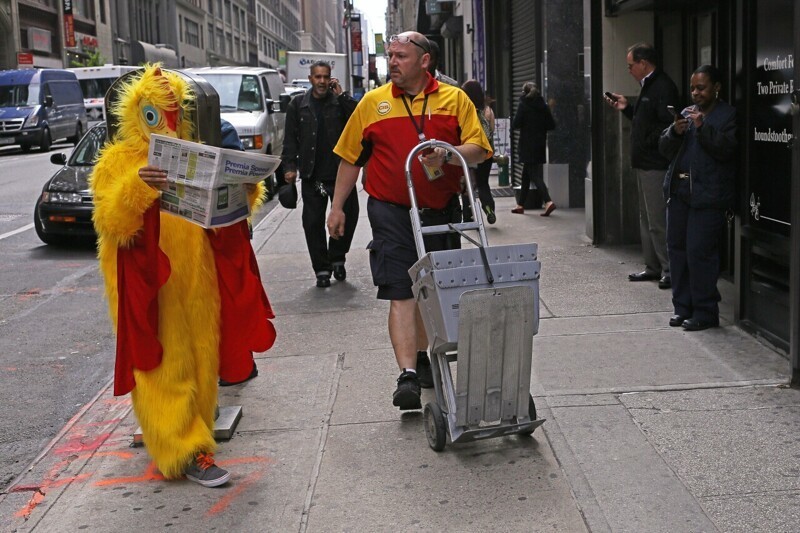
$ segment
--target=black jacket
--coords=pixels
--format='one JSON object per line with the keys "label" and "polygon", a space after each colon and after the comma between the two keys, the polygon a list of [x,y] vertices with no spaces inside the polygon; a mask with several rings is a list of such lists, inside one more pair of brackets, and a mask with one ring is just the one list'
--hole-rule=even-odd
{"label": "black jacket", "polygon": [[[288,104],[286,116],[285,137],[283,147],[282,160],[285,171],[299,171],[302,179],[313,177],[314,171],[317,127],[317,120],[310,106],[312,88],[304,93],[296,96]],[[335,146],[349,118],[357,105],[356,101],[345,92],[337,97],[330,94],[324,102],[322,110],[327,138],[331,145]],[[338,159],[332,152],[331,156]]]}
{"label": "black jacket", "polygon": [[520,134],[518,146],[518,159],[520,163],[542,164],[546,163],[546,153],[547,131],[555,128],[555,123],[549,108],[541,96],[530,98],[522,96],[511,126],[515,129],[520,129]]}
{"label": "black jacket", "polygon": [[735,186],[737,141],[736,111],[734,107],[719,100],[714,108],[704,119],[703,124],[698,130],[692,124],[682,137],[675,134],[671,125],[663,131],[659,143],[661,153],[672,160],[665,177],[663,187],[665,200],[669,198],[672,180],[676,179],[677,164],[685,148],[687,136],[694,135],[698,143],[690,162],[689,180],[690,192],[686,201],[692,208],[712,208],[725,209],[733,207]]}
{"label": "black jacket", "polygon": [[669,160],[659,153],[658,143],[661,133],[673,120],[667,109],[668,105],[679,107],[679,96],[677,88],[673,81],[664,73],[657,68],[645,81],[636,104],[632,106],[628,106],[622,111],[625,116],[632,120],[631,131],[631,166],[636,169],[649,170],[663,170],[668,168]]}

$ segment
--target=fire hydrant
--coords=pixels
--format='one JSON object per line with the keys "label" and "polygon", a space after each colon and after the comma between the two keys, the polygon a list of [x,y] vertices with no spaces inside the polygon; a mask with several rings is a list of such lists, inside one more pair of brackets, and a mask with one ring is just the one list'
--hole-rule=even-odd
{"label": "fire hydrant", "polygon": [[495,162],[498,166],[498,186],[510,186],[509,175],[509,156],[505,154],[498,154],[493,157]]}

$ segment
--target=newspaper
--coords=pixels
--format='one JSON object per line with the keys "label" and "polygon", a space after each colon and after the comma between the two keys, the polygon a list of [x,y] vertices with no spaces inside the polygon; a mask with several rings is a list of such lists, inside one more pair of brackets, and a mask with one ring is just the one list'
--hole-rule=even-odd
{"label": "newspaper", "polygon": [[150,137],[148,164],[167,171],[167,184],[161,194],[161,210],[183,218],[207,228],[230,225],[250,216],[250,211],[245,184],[260,182],[275,171],[281,162],[279,157],[270,155],[249,153],[236,150],[215,147],[175,138],[153,134]]}

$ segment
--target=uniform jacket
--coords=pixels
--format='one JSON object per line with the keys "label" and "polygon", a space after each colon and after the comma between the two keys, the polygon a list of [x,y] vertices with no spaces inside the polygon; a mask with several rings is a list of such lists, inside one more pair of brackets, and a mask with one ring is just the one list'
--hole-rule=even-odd
{"label": "uniform jacket", "polygon": [[[312,177],[314,172],[316,140],[318,126],[316,117],[311,107],[312,88],[304,93],[293,98],[288,105],[282,159],[286,171],[298,171],[303,179]],[[357,102],[345,92],[338,96],[329,95],[324,102],[322,110],[326,131],[327,138],[331,146],[335,146],[344,127],[356,106]]]}
{"label": "uniform jacket", "polygon": [[520,163],[542,164],[546,163],[546,153],[547,131],[555,128],[555,123],[549,108],[541,96],[530,98],[522,97],[512,124],[514,129],[520,129],[520,134],[518,148]]}
{"label": "uniform jacket", "polygon": [[690,194],[687,200],[692,208],[715,208],[726,209],[732,207],[734,202],[736,151],[738,145],[736,135],[736,111],[734,107],[719,100],[712,110],[704,119],[703,125],[697,130],[692,123],[683,136],[676,135],[671,125],[663,131],[659,143],[661,153],[672,160],[665,177],[663,187],[665,199],[669,198],[672,180],[677,179],[677,165],[686,146],[686,138],[692,134],[696,137],[698,145],[690,162],[689,180]]}
{"label": "uniform jacket", "polygon": [[649,170],[666,170],[670,161],[660,153],[658,144],[661,133],[672,121],[672,117],[667,109],[668,105],[679,107],[679,96],[677,88],[672,80],[664,73],[657,69],[646,79],[639,96],[634,106],[629,105],[621,112],[632,121],[631,130],[631,166],[636,169]]}

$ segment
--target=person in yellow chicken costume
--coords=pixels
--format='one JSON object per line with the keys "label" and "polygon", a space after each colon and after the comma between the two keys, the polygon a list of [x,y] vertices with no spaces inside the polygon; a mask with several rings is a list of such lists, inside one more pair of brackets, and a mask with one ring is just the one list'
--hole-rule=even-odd
{"label": "person in yellow chicken costume", "polygon": [[[275,318],[260,279],[245,220],[223,228],[206,229],[159,209],[159,184],[165,182],[165,173],[146,165],[150,133],[197,141],[192,123],[183,119],[193,111],[194,99],[189,83],[181,76],[152,64],[120,88],[120,97],[110,110],[118,122],[118,131],[101,152],[90,181],[96,207],[92,218],[97,232],[100,265],[104,278],[110,313],[117,335],[114,395],[131,393],[134,410],[142,429],[144,443],[155,464],[166,478],[186,477],[207,487],[225,484],[231,475],[213,462],[215,443],[213,434],[218,378],[234,383],[246,380],[255,370],[252,352],[264,352],[273,345],[276,333],[269,319]],[[261,204],[263,185],[248,187],[248,199],[252,209]]]}

